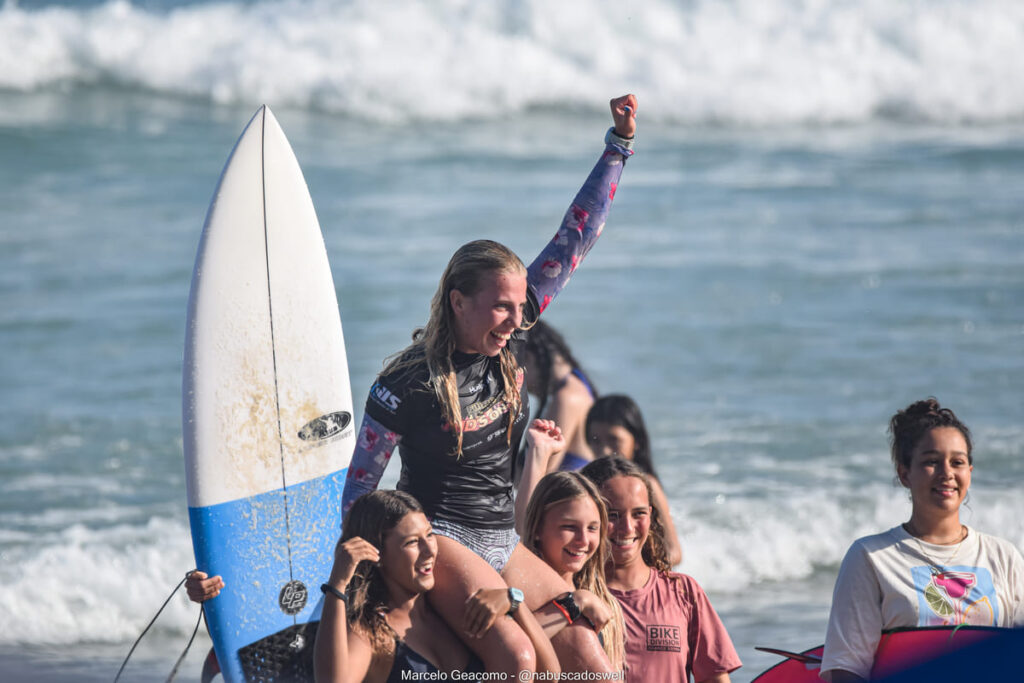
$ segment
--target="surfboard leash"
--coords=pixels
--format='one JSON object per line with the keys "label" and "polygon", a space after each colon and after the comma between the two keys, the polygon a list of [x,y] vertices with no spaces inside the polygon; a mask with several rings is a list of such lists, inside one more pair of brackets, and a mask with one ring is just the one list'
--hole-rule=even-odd
{"label": "surfboard leash", "polygon": [[[183,578],[171,592],[151,620],[143,630],[133,644],[115,677],[113,683],[117,683],[136,648],[146,634],[175,595],[195,569],[186,572]],[[204,609],[200,604],[199,616],[190,638],[184,650],[179,657],[165,683],[170,683],[175,677],[197,634],[199,626],[204,616]]]}
{"label": "surfboard leash", "polygon": [[202,622],[205,613],[203,607],[200,606],[199,616],[189,640],[174,666],[165,682],[166,683],[171,683],[177,674],[180,667],[193,643],[198,631],[200,623]]}

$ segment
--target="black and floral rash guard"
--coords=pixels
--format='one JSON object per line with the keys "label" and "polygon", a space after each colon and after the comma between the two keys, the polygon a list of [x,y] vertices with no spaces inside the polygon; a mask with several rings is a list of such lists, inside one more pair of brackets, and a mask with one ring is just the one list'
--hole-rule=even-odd
{"label": "black and floral rash guard", "polygon": [[[478,529],[509,529],[514,526],[513,462],[529,416],[528,394],[523,389],[525,377],[523,362],[526,332],[517,331],[508,344],[519,365],[516,380],[523,401],[514,421],[510,444],[508,432],[508,404],[502,399],[503,383],[499,357],[455,352],[453,358],[463,420],[463,446],[461,455],[455,455],[456,438],[427,382],[429,375],[422,349],[411,349],[415,362],[394,372],[381,374],[371,388],[343,493],[342,507],[346,511],[357,497],[376,488],[396,446],[400,446],[402,466],[398,488],[416,497],[432,520],[445,520]],[[603,230],[626,159],[632,155],[629,143],[608,131],[605,150],[572,203],[554,237],[527,269],[528,297],[536,312],[543,312],[562,289]]]}

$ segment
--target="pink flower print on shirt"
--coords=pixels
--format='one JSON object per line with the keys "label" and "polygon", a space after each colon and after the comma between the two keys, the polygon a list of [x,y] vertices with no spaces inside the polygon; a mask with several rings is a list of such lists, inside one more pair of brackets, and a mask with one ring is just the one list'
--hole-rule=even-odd
{"label": "pink flower print on shirt", "polygon": [[540,305],[540,312],[543,312],[551,302],[553,297],[550,295],[545,295]]}
{"label": "pink flower print on shirt", "polygon": [[563,224],[567,229],[571,228],[582,234],[584,228],[588,217],[589,213],[577,205],[573,204],[569,209],[563,222]]}
{"label": "pink flower print on shirt", "polygon": [[617,189],[617,183],[612,182],[614,183],[610,183],[610,185],[609,200],[613,200]]}
{"label": "pink flower print on shirt", "polygon": [[546,277],[554,279],[560,275],[562,270],[562,264],[557,261],[551,260],[546,260],[542,266],[542,272]]}
{"label": "pink flower print on shirt", "polygon": [[570,273],[573,273],[576,269],[579,263],[579,258],[577,254],[573,254],[571,258],[570,269]]}
{"label": "pink flower print on shirt", "polygon": [[[608,166],[616,166],[621,164],[622,162],[620,158],[621,154],[617,150],[607,149],[602,156],[602,157],[607,163]],[[630,152],[630,156],[633,154]],[[614,157],[610,159],[609,157]]]}
{"label": "pink flower print on shirt", "polygon": [[380,438],[379,434],[367,425],[364,425],[359,436],[359,444],[364,450],[373,451]]}

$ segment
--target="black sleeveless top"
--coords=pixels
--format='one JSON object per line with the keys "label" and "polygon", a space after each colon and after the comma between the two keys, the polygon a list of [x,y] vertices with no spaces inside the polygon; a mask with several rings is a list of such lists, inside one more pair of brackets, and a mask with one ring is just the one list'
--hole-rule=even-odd
{"label": "black sleeveless top", "polygon": [[[411,680],[407,673],[403,678],[403,672],[409,672],[425,674],[440,671],[431,662],[400,640],[396,638],[394,661],[388,677],[386,683],[400,683]],[[470,657],[464,672],[469,673],[484,673],[483,663],[474,653],[470,652]],[[472,681],[477,679],[460,677],[460,680]]]}

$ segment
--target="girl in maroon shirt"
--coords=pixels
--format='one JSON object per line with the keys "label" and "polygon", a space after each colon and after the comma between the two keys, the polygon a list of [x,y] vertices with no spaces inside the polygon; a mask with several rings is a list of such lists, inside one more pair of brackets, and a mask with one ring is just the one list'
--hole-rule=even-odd
{"label": "girl in maroon shirt", "polygon": [[651,505],[652,493],[649,478],[637,465],[621,458],[598,458],[580,472],[598,486],[607,508],[612,560],[605,567],[607,585],[622,609],[626,632],[625,651],[628,682],[688,683],[691,673],[696,683],[729,683],[729,673],[741,667],[741,662],[722,623],[703,590],[692,577],[670,571],[663,540],[663,530],[658,508]]}

